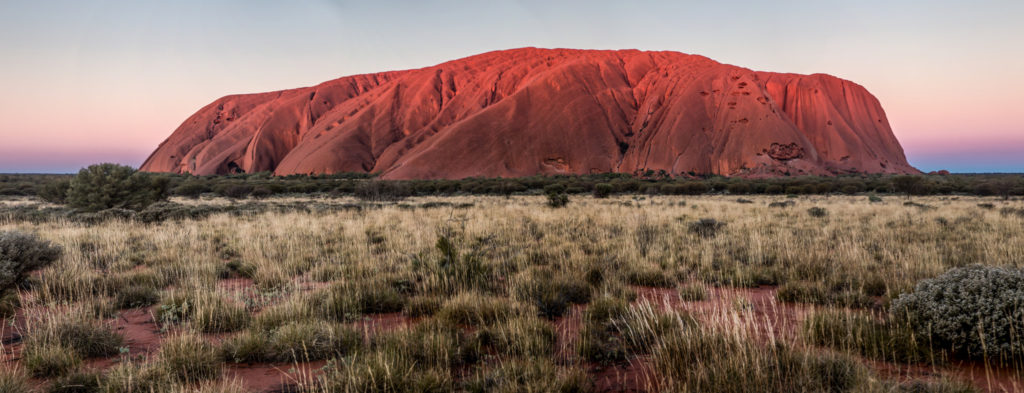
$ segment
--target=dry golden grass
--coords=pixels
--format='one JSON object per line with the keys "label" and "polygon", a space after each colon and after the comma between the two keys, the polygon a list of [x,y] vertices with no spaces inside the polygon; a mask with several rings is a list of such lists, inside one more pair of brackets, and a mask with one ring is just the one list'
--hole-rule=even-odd
{"label": "dry golden grass", "polygon": [[[65,247],[65,257],[35,276],[33,289],[21,293],[24,312],[33,315],[61,307],[93,309],[102,301],[128,305],[153,303],[146,288],[156,290],[162,299],[151,309],[170,338],[193,333],[243,334],[251,339],[231,344],[259,353],[260,336],[295,322],[332,331],[372,313],[401,311],[422,318],[420,322],[371,335],[358,349],[334,349],[331,336],[317,342],[317,359],[333,358],[322,377],[304,378],[309,389],[344,391],[413,391],[418,389],[487,388],[494,378],[548,377],[541,389],[587,387],[580,373],[591,367],[581,355],[554,350],[569,344],[549,342],[555,334],[538,324],[557,324],[534,316],[580,318],[572,304],[600,298],[634,300],[637,285],[662,288],[678,297],[680,287],[690,303],[700,302],[717,287],[783,286],[781,297],[832,309],[850,306],[878,310],[918,281],[966,264],[1024,267],[1024,218],[998,213],[1001,206],[1023,207],[1022,202],[985,199],[997,208],[983,209],[975,197],[915,197],[911,206],[900,196],[873,203],[865,196],[745,197],[754,203],[738,203],[735,197],[622,196],[605,199],[575,196],[566,208],[549,208],[543,196],[418,198],[327,213],[216,214],[209,218],[148,224],[114,220],[92,225],[59,221],[37,224],[0,221],[0,230],[28,230]],[[628,303],[627,319],[586,329],[605,329],[597,342],[617,339],[627,361],[639,361],[636,354],[651,353],[651,371],[643,378],[645,386],[704,392],[724,375],[688,373],[679,362],[697,361],[750,376],[742,380],[768,390],[815,389],[831,384],[851,384],[835,391],[884,391],[893,387],[872,377],[858,359],[829,354],[801,340],[772,336],[768,342],[747,335],[757,318],[743,318],[751,307],[739,300],[700,326],[669,321],[685,317],[672,310],[658,311],[645,302]],[[359,205],[355,200],[294,197],[272,202]],[[765,378],[810,370],[827,369],[828,373],[796,381]],[[691,224],[707,217],[724,224],[715,233],[695,232]],[[313,352],[312,345],[296,337],[292,353]],[[119,375],[155,367],[118,366]],[[472,206],[424,208],[433,201]],[[769,202],[794,201],[794,207],[769,207]],[[737,356],[715,364],[709,356]],[[186,203],[231,204],[221,199]],[[577,342],[579,331],[571,331],[565,341]],[[824,208],[824,216],[808,213],[811,207]],[[718,391],[743,391],[740,384]],[[124,299],[126,290],[141,300]],[[502,355],[495,347],[521,355]]]}

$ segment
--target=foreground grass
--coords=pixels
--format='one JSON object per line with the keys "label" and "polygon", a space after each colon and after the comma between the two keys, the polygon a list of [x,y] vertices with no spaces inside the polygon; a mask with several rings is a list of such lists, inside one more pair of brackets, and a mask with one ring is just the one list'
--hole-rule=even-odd
{"label": "foreground grass", "polygon": [[[41,272],[20,298],[29,315],[19,369],[54,382],[93,379],[104,392],[242,389],[226,379],[223,367],[244,363],[328,361],[318,372],[290,382],[312,391],[587,391],[595,389],[593,368],[620,368],[641,361],[641,388],[680,391],[902,391],[895,383],[880,380],[862,359],[902,364],[944,365],[941,351],[882,315],[889,301],[919,281],[968,264],[1020,267],[1024,260],[1024,218],[999,212],[1001,207],[1021,208],[1021,202],[938,197],[869,201],[867,197],[750,197],[742,203],[727,197],[659,197],[573,198],[567,207],[554,209],[539,196],[430,198],[319,213],[217,214],[203,219],[147,224],[114,220],[95,224],[0,222],[0,230],[30,230],[65,247],[66,257]],[[712,322],[636,299],[636,287],[660,288],[686,304],[706,300],[714,287],[752,287],[777,285],[779,302],[815,305],[796,338],[748,335],[742,321],[750,306],[739,304]],[[140,358],[110,325],[113,317],[138,307],[152,313],[164,338],[156,352]],[[364,331],[356,324],[379,314],[398,315],[410,323],[381,331]],[[88,358],[122,356],[119,365],[92,375]],[[955,391],[956,385],[930,380],[911,391]],[[579,319],[579,327],[560,334],[557,327],[566,319]],[[292,199],[286,203],[355,203],[350,201]],[[18,386],[23,377],[1,379],[3,386]]]}

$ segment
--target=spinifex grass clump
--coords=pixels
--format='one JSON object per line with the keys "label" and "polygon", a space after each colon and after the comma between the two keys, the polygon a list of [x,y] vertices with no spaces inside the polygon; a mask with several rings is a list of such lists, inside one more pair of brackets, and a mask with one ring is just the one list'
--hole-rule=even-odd
{"label": "spinifex grass clump", "polygon": [[891,312],[895,318],[905,318],[919,334],[934,340],[936,347],[948,349],[962,357],[994,359],[1008,363],[1024,359],[1024,270],[1015,268],[970,266],[951,270],[938,277],[921,281],[911,293],[903,294],[891,304]]}
{"label": "spinifex grass clump", "polygon": [[226,360],[238,363],[265,362],[288,362],[321,360],[350,355],[362,342],[362,336],[350,327],[323,322],[304,321],[287,323],[269,332],[253,331],[242,332],[224,341],[220,349]]}
{"label": "spinifex grass clump", "polygon": [[515,297],[525,303],[534,305],[537,309],[539,315],[549,319],[562,316],[572,304],[584,304],[590,301],[592,288],[584,281],[571,275],[555,273],[547,269],[538,269],[522,273],[515,284]]}
{"label": "spinifex grass clump", "polygon": [[813,343],[863,355],[869,358],[898,363],[934,363],[943,361],[941,354],[933,352],[931,343],[927,337],[916,334],[913,328],[903,320],[868,314],[846,311],[824,311],[814,313],[805,321],[803,329],[805,337]]}
{"label": "spinifex grass clump", "polygon": [[712,329],[685,329],[671,332],[663,336],[653,352],[654,367],[657,371],[656,384],[667,391],[708,392],[761,392],[765,393],[784,392],[849,392],[860,391],[866,388],[868,371],[861,363],[846,356],[795,349],[781,343],[775,345],[758,343],[754,338],[737,332],[725,332]]}
{"label": "spinifex grass clump", "polygon": [[725,225],[724,223],[712,218],[704,218],[694,222],[691,222],[688,226],[689,231],[697,235],[702,238],[714,238]]}
{"label": "spinifex grass clump", "polygon": [[154,363],[158,367],[162,368],[171,379],[182,382],[195,382],[213,379],[219,376],[221,372],[222,360],[221,355],[214,346],[199,335],[188,333],[167,337],[162,343]]}
{"label": "spinifex grass clump", "polygon": [[166,323],[179,323],[188,321],[192,327],[202,332],[210,333],[231,332],[245,328],[250,322],[251,316],[245,306],[210,289],[189,289],[169,293],[158,307],[157,316],[160,321]]}
{"label": "spinifex grass clump", "polygon": [[24,348],[29,352],[37,347],[53,346],[54,345],[63,347],[84,358],[111,356],[117,354],[123,344],[123,336],[112,329],[110,325],[90,317],[84,312],[72,312],[63,315],[50,317],[33,325],[24,344]]}

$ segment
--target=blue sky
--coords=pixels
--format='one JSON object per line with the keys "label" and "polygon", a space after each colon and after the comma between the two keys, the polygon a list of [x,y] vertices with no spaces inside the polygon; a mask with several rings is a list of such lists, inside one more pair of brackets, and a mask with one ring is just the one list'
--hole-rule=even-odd
{"label": "blue sky", "polygon": [[261,0],[192,1],[7,1],[0,4],[0,151],[0,172],[65,172],[102,160],[137,165],[190,114],[221,95],[307,86],[350,74],[422,67],[487,51],[527,46],[614,49],[670,50],[704,55],[719,61],[765,71],[833,74],[862,84],[880,99],[911,163],[923,170],[1024,172],[1024,122],[1019,121],[1016,92],[1024,90],[1024,80],[1017,75],[1024,67],[1024,2],[1016,1],[777,1],[773,2],[615,1],[411,1],[407,2],[302,0],[285,2]]}

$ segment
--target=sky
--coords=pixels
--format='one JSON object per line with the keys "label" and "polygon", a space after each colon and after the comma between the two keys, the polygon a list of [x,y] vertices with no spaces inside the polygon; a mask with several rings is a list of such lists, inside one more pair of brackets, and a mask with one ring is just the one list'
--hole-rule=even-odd
{"label": "sky", "polygon": [[860,83],[879,98],[911,164],[924,171],[946,169],[956,172],[1024,172],[1024,111],[1017,93],[1024,90],[1024,0],[944,1],[867,0],[749,1],[544,1],[150,0],[0,0],[0,172],[71,172],[95,162],[116,162],[137,167],[181,122],[204,105],[224,95],[310,86],[346,75],[423,67],[487,51],[529,46],[553,48],[668,50],[704,55],[721,62],[764,71],[831,74]]}

